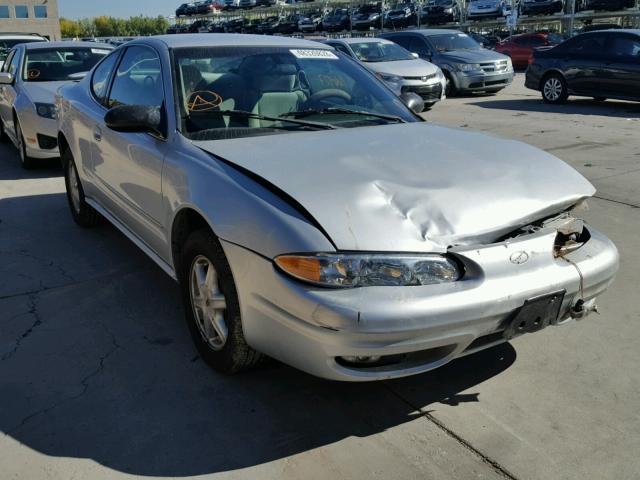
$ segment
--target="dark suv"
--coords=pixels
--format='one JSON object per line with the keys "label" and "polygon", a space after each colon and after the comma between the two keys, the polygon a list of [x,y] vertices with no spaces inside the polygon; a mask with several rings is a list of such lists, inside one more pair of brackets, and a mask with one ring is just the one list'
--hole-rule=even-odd
{"label": "dark suv", "polygon": [[541,91],[544,101],[551,103],[563,103],[571,95],[589,96],[600,101],[610,98],[640,101],[640,30],[608,30],[585,33],[572,38],[553,48],[542,50],[534,50],[531,62],[527,70],[525,85],[531,89]]}

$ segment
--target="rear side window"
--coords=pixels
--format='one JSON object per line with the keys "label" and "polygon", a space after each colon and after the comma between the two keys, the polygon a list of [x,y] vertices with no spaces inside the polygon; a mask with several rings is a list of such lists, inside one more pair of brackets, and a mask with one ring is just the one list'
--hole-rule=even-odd
{"label": "rear side window", "polygon": [[16,50],[10,63],[9,67],[7,71],[12,74],[16,77],[18,76],[19,72],[18,73],[20,63],[20,59],[21,55],[20,55],[19,51]]}
{"label": "rear side window", "polygon": [[115,67],[118,56],[118,52],[110,55],[101,62],[94,71],[91,84],[91,88],[94,95],[101,103],[104,103],[108,90],[108,84],[110,76]]}
{"label": "rear side window", "polygon": [[636,59],[640,58],[640,37],[635,37],[628,35],[615,35],[610,37],[610,42],[607,50],[609,54],[618,57],[635,57]]}
{"label": "rear side window", "polygon": [[581,54],[597,54],[604,51],[606,40],[606,36],[599,34],[583,34],[567,41],[561,45],[562,52],[563,51]]}
{"label": "rear side window", "polygon": [[141,105],[153,107],[161,107],[164,100],[164,93],[161,72],[160,61],[155,51],[149,48],[134,46],[127,49],[117,70],[109,96],[108,107],[120,105]]}

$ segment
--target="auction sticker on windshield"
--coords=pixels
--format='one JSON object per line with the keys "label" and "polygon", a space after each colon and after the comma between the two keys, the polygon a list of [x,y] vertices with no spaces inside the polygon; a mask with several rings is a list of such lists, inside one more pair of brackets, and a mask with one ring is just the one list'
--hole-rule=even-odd
{"label": "auction sticker on windshield", "polygon": [[333,59],[337,60],[338,58],[334,53],[328,50],[312,49],[291,49],[290,51],[296,58],[303,59]]}
{"label": "auction sticker on windshield", "polygon": [[92,48],[90,53],[102,55],[106,55],[110,53],[110,50],[104,49],[100,49]]}

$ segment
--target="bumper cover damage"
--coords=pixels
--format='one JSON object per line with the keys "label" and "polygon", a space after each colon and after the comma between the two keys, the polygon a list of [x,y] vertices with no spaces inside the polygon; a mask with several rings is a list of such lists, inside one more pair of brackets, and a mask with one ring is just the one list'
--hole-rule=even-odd
{"label": "bumper cover damage", "polygon": [[[337,380],[363,381],[399,377],[430,370],[444,364],[457,357],[480,350],[504,341],[518,333],[505,333],[526,303],[544,295],[560,291],[557,315],[551,315],[547,323],[554,325],[585,316],[598,295],[610,285],[618,268],[618,253],[613,243],[595,229],[587,226],[589,237],[582,247],[558,257],[557,228],[547,227],[499,243],[475,246],[460,246],[449,250],[465,265],[466,273],[462,280],[454,283],[416,287],[372,287],[349,289],[322,289],[296,282],[281,274],[270,261],[236,245],[222,242],[238,284],[245,336],[254,348],[314,375]],[[342,360],[365,358],[361,367]],[[379,357],[384,361],[366,364],[367,359]]]}

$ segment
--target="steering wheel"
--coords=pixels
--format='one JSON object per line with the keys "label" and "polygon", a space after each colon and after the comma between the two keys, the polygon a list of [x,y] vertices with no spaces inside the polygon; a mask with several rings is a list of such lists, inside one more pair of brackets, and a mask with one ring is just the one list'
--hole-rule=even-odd
{"label": "steering wheel", "polygon": [[305,101],[305,106],[308,106],[316,104],[326,99],[330,98],[334,98],[344,100],[350,102],[352,99],[351,95],[344,91],[339,89],[323,89],[310,96],[306,102]]}

